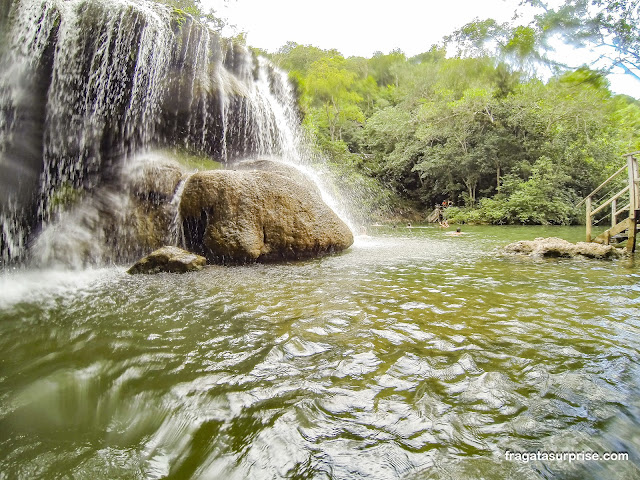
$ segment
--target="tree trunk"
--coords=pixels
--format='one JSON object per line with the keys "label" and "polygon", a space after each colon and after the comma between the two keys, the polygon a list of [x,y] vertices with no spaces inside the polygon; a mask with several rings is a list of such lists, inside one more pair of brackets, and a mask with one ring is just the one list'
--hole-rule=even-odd
{"label": "tree trunk", "polygon": [[472,205],[474,205],[476,200],[476,191],[478,182],[477,179],[471,178],[465,178],[467,179],[463,179],[463,181],[466,186],[468,190],[469,199],[470,199]]}
{"label": "tree trunk", "polygon": [[335,123],[333,119],[332,118],[330,110],[330,105],[326,103],[326,109],[327,123],[328,123],[331,140],[332,142],[335,141]]}

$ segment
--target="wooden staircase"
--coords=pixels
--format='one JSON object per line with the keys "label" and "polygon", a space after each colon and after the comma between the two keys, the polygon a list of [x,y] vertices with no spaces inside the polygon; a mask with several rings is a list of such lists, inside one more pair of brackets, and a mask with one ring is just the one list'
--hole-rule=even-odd
{"label": "wooden staircase", "polygon": [[[613,241],[626,241],[626,248],[628,252],[635,252],[638,219],[640,212],[640,179],[637,156],[640,152],[624,154],[626,160],[625,165],[612,175],[577,205],[586,204],[586,241],[610,245]],[[609,206],[611,207],[611,227],[593,239],[591,233],[595,216]],[[597,195],[608,185],[619,183],[624,179],[626,186],[606,199],[597,200],[600,205],[595,206]],[[618,218],[627,211],[627,217],[618,222]],[[626,176],[622,176],[626,170]],[[621,203],[623,207],[618,208]],[[624,202],[628,199],[628,203]]]}

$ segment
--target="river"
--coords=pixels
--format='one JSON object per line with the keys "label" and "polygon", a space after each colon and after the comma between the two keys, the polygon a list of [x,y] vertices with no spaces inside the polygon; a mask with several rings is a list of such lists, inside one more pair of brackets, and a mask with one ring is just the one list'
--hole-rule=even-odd
{"label": "river", "polygon": [[[0,275],[0,479],[27,478],[133,479],[138,478],[268,479],[433,479],[640,478],[640,267],[637,260],[598,261],[504,257],[495,249],[512,241],[553,235],[577,242],[585,232],[579,227],[463,227],[464,236],[451,238],[436,228],[372,227],[346,252],[314,260],[287,264],[216,267],[185,275],[128,276],[123,266],[80,271],[33,270],[5,272]],[[517,460],[505,452],[627,452],[629,459],[602,461]]]}

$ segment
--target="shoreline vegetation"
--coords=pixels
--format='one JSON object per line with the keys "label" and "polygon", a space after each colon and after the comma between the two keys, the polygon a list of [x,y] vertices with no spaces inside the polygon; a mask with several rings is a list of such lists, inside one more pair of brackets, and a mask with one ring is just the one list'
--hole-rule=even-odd
{"label": "shoreline vegetation", "polygon": [[622,153],[640,148],[640,102],[628,96],[612,94],[604,74],[584,67],[557,75],[545,83],[492,58],[447,58],[445,49],[434,47],[430,52],[408,59],[401,51],[369,58],[343,58],[338,52],[321,50],[316,47],[288,44],[270,58],[289,73],[296,86],[304,128],[341,182],[365,188],[371,194],[360,203],[374,219],[425,220],[434,207],[444,201],[453,203],[444,213],[450,224],[577,224],[583,222],[583,212],[573,207],[623,163]]}
{"label": "shoreline vegetation", "polygon": [[[288,72],[296,90],[301,121],[314,153],[328,166],[328,172],[350,203],[358,206],[357,218],[388,222],[425,221],[434,208],[444,201],[453,204],[443,212],[449,224],[482,224],[567,225],[584,223],[583,212],[574,206],[622,164],[622,153],[640,149],[640,101],[630,96],[613,94],[603,71],[584,66],[574,68],[553,64],[557,73],[545,82],[537,77],[532,64],[543,61],[544,36],[549,29],[567,35],[558,25],[546,25],[544,16],[528,27],[514,26],[510,30],[490,20],[473,22],[443,40],[456,43],[436,46],[421,54],[409,58],[399,49],[386,54],[379,52],[368,58],[343,56],[340,52],[289,42],[273,53],[251,48]],[[198,0],[162,0],[177,11],[186,12],[220,30],[226,23],[212,11],[205,12]],[[603,6],[601,15],[593,19],[590,41],[597,41],[597,36],[619,34],[614,12]],[[627,43],[619,43],[619,58],[633,59],[637,56],[638,24],[627,25]],[[572,1],[568,0],[562,11],[567,18],[580,14]],[[490,52],[486,47],[493,38],[501,47]],[[244,34],[239,34],[236,40],[244,42]],[[453,46],[458,48],[456,55],[450,55]]]}

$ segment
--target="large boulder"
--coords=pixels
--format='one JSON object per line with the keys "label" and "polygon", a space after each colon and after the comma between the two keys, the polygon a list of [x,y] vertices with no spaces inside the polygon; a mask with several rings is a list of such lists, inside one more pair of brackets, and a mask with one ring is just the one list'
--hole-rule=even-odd
{"label": "large boulder", "polygon": [[186,182],[180,204],[180,213],[183,220],[187,247],[191,250],[205,255],[209,260],[220,263],[237,263],[305,258],[347,249],[353,242],[353,236],[349,228],[321,199],[317,192],[279,172],[267,171],[237,171],[219,170],[196,173]]}
{"label": "large boulder", "polygon": [[156,250],[136,263],[126,272],[130,274],[151,274],[163,272],[178,273],[183,273],[200,270],[206,265],[206,259],[203,257],[173,246],[165,246]]}
{"label": "large boulder", "polygon": [[321,196],[320,190],[316,184],[299,166],[295,166],[281,161],[269,159],[254,159],[252,160],[243,160],[232,165],[231,168],[235,170],[252,171],[268,171],[280,174],[300,184],[310,191],[312,191]]}
{"label": "large boulder", "polygon": [[583,257],[601,259],[608,259],[622,256],[621,252],[611,245],[603,245],[594,243],[580,242],[574,244],[565,240],[555,237],[550,237],[546,238],[537,238],[532,241],[520,241],[512,243],[503,248],[506,253],[527,255],[537,257]]}

